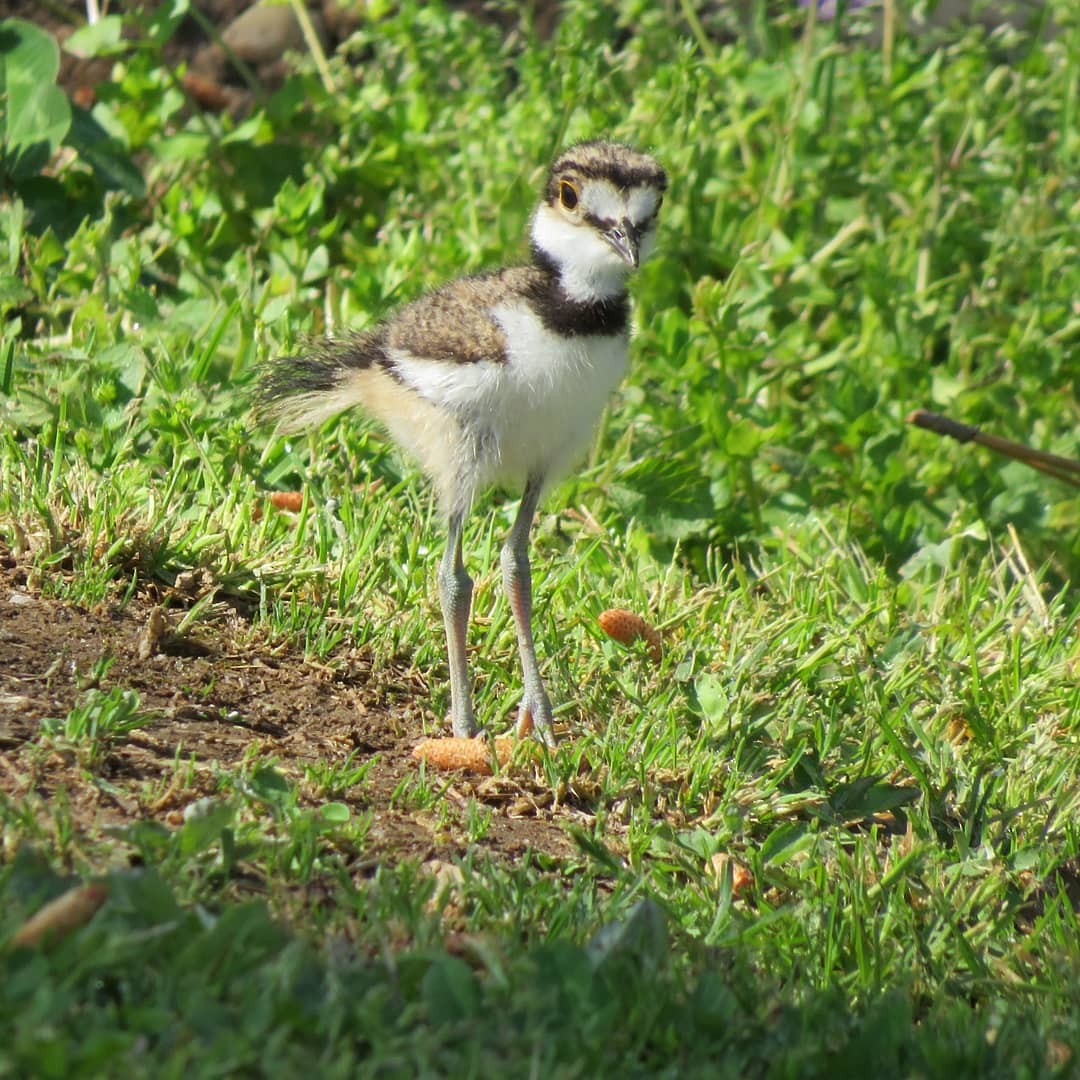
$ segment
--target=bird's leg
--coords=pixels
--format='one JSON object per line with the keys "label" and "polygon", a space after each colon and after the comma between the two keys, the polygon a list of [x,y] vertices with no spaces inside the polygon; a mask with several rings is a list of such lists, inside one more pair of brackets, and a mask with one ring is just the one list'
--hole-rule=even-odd
{"label": "bird's leg", "polygon": [[441,603],[447,639],[451,694],[452,734],[464,737],[475,735],[477,730],[473,710],[466,649],[473,583],[464,565],[462,555],[462,542],[464,511],[455,511],[450,515],[446,545],[438,576]]}
{"label": "bird's leg", "polygon": [[539,671],[531,624],[532,601],[531,572],[528,554],[530,531],[542,487],[541,477],[531,477],[527,483],[514,524],[501,553],[501,563],[504,586],[514,619],[524,679],[524,693],[520,708],[523,727],[534,726],[538,736],[550,745],[554,744],[551,704]]}

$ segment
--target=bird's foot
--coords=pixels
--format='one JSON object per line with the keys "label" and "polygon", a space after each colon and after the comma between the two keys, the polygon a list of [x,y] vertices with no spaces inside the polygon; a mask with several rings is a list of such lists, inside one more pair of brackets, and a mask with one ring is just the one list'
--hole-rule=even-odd
{"label": "bird's foot", "polygon": [[546,693],[532,695],[527,692],[523,697],[519,708],[517,734],[519,738],[524,738],[532,734],[549,747],[556,746],[556,741],[553,728],[553,714],[551,705]]}

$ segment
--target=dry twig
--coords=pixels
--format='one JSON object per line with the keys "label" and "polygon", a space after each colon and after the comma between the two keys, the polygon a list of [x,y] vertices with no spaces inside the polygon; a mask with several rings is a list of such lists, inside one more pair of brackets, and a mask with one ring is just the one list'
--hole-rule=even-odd
{"label": "dry twig", "polygon": [[907,422],[938,434],[948,436],[962,442],[972,442],[1045,473],[1074,486],[1080,486],[1080,462],[1036,449],[1021,443],[983,432],[978,427],[962,424],[943,415],[923,410],[915,410],[907,416]]}

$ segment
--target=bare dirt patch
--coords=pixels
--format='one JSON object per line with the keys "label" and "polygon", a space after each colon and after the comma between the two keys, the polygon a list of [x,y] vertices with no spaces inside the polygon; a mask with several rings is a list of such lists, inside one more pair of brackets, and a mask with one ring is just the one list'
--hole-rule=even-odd
{"label": "bare dirt patch", "polygon": [[[530,849],[560,856],[573,849],[559,821],[579,813],[557,805],[535,775],[514,774],[474,779],[449,773],[439,777],[448,813],[408,809],[408,799],[394,801],[395,790],[419,768],[410,753],[423,736],[426,684],[417,673],[393,668],[374,669],[368,656],[345,650],[327,666],[308,661],[294,649],[266,647],[244,617],[229,608],[212,626],[201,623],[195,637],[147,636],[157,597],[140,594],[126,604],[104,603],[89,609],[45,596],[29,580],[28,569],[0,545],[0,791],[47,827],[55,800],[66,799],[76,829],[87,842],[102,836],[103,827],[150,818],[175,826],[187,805],[219,788],[220,777],[253,758],[272,759],[276,768],[299,785],[302,801],[314,805],[332,798],[373,817],[366,843],[365,859],[446,858],[466,848],[465,811],[472,797],[492,808],[490,825],[476,846],[509,860]],[[43,720],[64,717],[94,687],[136,690],[148,722],[110,745],[103,757],[90,766],[72,749],[42,734]],[[354,765],[374,759],[361,784],[330,796],[317,792],[304,765],[344,762],[352,753]]]}

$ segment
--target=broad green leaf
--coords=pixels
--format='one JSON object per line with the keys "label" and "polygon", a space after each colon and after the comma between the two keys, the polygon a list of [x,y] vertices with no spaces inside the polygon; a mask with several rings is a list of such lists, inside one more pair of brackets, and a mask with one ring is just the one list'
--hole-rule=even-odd
{"label": "broad green leaf", "polygon": [[76,106],[71,109],[71,124],[65,142],[78,152],[79,156],[91,166],[106,186],[121,189],[136,198],[144,198],[146,191],[145,182],[140,171],[119,143],[113,138],[90,112]]}
{"label": "broad green leaf", "polygon": [[87,58],[110,55],[122,51],[125,47],[122,41],[123,18],[119,15],[107,15],[74,31],[65,41],[65,51],[79,58]]}
{"label": "broad green leaf", "polygon": [[759,850],[759,857],[762,864],[782,864],[796,855],[809,850],[817,843],[817,836],[808,830],[805,824],[796,822],[779,825],[766,839]]}
{"label": "broad green leaf", "polygon": [[840,819],[849,821],[869,817],[875,814],[896,809],[918,799],[920,792],[918,788],[890,784],[872,777],[863,777],[852,782],[840,785],[831,795],[829,804],[834,814]]}
{"label": "broad green leaf", "polygon": [[54,38],[31,23],[18,19],[0,21],[0,140],[3,148],[4,168],[9,177],[17,180],[28,177],[41,170],[61,143],[71,124],[71,110],[66,96],[56,84],[59,67],[59,48]]}
{"label": "broad green leaf", "polygon": [[724,683],[718,675],[710,673],[703,673],[698,679],[695,685],[696,694],[700,705],[705,716],[710,719],[721,719],[726,717],[730,699],[724,688]]}
{"label": "broad green leaf", "polygon": [[347,824],[351,816],[351,811],[347,804],[339,802],[331,802],[325,804],[319,808],[319,813],[323,822],[330,824]]}
{"label": "broad green leaf", "polygon": [[725,448],[731,456],[741,458],[750,458],[755,456],[765,438],[765,432],[750,420],[740,419],[734,422],[729,429],[725,438]]}
{"label": "broad green leaf", "polygon": [[275,805],[279,805],[286,801],[290,794],[291,788],[287,779],[279,772],[271,767],[261,767],[254,772],[248,782],[248,789],[254,797],[264,802]]}
{"label": "broad green leaf", "polygon": [[191,814],[184,823],[180,835],[180,850],[187,857],[205,850],[213,844],[218,842],[223,831],[231,825],[235,812],[233,807],[227,803],[209,800],[209,805],[200,813]]}

